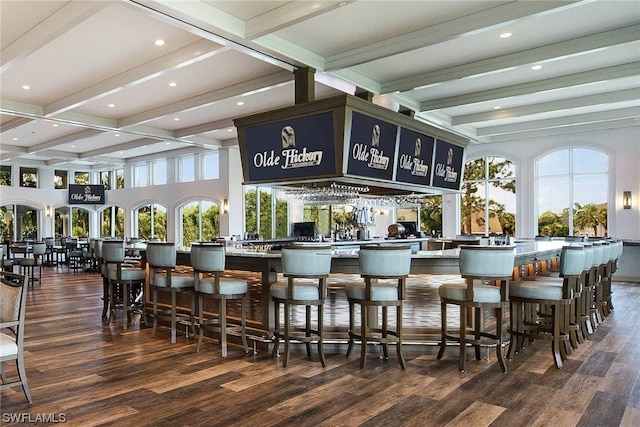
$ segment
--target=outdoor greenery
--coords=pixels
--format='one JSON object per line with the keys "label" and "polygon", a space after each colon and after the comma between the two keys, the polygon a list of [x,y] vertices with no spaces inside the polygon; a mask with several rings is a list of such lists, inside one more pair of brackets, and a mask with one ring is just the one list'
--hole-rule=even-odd
{"label": "outdoor greenery", "polygon": [[[471,234],[479,228],[485,230],[486,221],[497,217],[501,227],[500,233],[515,235],[515,214],[506,210],[505,206],[494,200],[488,200],[489,218],[485,218],[485,207],[486,202],[485,195],[478,192],[485,184],[515,194],[515,181],[511,167],[513,162],[503,159],[491,157],[478,159],[465,164],[464,182],[462,187],[461,208],[461,234]],[[486,169],[488,159],[488,177]]]}
{"label": "outdoor greenery", "polygon": [[[200,204],[196,203],[185,206],[181,209],[182,217],[182,245],[186,246],[190,246],[192,242],[199,241],[210,241],[215,238],[220,236],[219,219],[219,206],[214,204],[200,215]],[[200,236],[200,221],[202,225],[202,233]]]}
{"label": "outdoor greenery", "polygon": [[[598,205],[593,203],[582,206],[576,202],[574,212],[574,235],[584,235],[582,234],[597,236],[602,235],[606,235],[607,215],[607,209],[605,204]],[[565,208],[561,213],[556,213],[547,211],[539,215],[538,222],[538,234],[551,236],[553,237],[569,235],[569,209]]]}
{"label": "outdoor greenery", "polygon": [[280,238],[288,237],[289,231],[288,206],[286,201],[277,199],[275,208],[276,220],[275,224],[276,228],[275,236],[272,235],[272,214],[271,209],[273,196],[271,191],[260,191],[260,210],[259,214],[260,222],[260,226],[258,230],[258,210],[256,193],[257,189],[250,189],[245,192],[245,230],[250,233],[259,233],[263,239]]}
{"label": "outdoor greenery", "polygon": [[427,234],[437,234],[442,232],[442,196],[430,196],[428,197],[424,197],[421,202],[420,213],[420,230]]}
{"label": "outdoor greenery", "polygon": [[[160,208],[159,205],[147,205],[137,209],[138,223],[138,237],[144,239],[149,239],[154,238],[159,239],[162,241],[166,241],[167,237],[167,218],[166,211]],[[151,226],[152,212],[153,208],[153,231]]]}

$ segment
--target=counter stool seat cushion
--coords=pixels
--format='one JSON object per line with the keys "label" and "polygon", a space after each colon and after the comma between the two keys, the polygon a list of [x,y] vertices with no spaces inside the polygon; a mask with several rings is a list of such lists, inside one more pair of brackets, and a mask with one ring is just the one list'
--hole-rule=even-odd
{"label": "counter stool seat cushion", "polygon": [[206,277],[199,280],[198,288],[198,292],[209,294],[236,295],[244,294],[247,292],[248,288],[247,282],[243,280],[230,278],[220,278],[219,283],[219,292],[216,292],[215,287],[215,278]]}
{"label": "counter stool seat cushion", "polygon": [[[146,278],[146,271],[138,268],[121,268],[121,275],[119,279],[125,281],[144,281]],[[117,270],[109,268],[108,275],[108,280],[118,280]]]}
{"label": "counter stool seat cushion", "polygon": [[0,332],[0,358],[7,356],[17,355],[18,351],[18,346],[15,339],[9,335]]}
{"label": "counter stool seat cushion", "polygon": [[[385,283],[371,283],[371,297],[370,301],[398,301],[398,288],[397,284]],[[346,290],[346,294],[348,298],[356,300],[366,300],[366,287],[365,283],[357,282],[359,283],[348,283]]]}
{"label": "counter stool seat cushion", "polygon": [[[500,287],[489,285],[482,285],[478,284],[473,286],[473,302],[484,303],[499,303],[501,299]],[[442,298],[455,301],[470,301],[466,298],[467,290],[467,284],[463,283],[449,283],[439,286],[439,296]]]}
{"label": "counter stool seat cushion", "polygon": [[[317,283],[303,283],[296,282],[293,286],[293,296],[289,299],[303,301],[318,300],[322,298],[319,293],[319,289]],[[271,296],[280,299],[284,300],[288,298],[288,282],[279,282],[272,285],[270,289]]]}
{"label": "counter stool seat cushion", "polygon": [[546,300],[559,300],[563,299],[563,286],[562,282],[542,281],[523,281],[519,282],[511,282],[509,292],[511,297]]}
{"label": "counter stool seat cushion", "polygon": [[157,287],[176,288],[185,288],[194,287],[194,280],[193,275],[188,274],[172,273],[171,276],[171,282],[167,284],[167,277],[164,275],[156,274],[153,279],[153,285]]}

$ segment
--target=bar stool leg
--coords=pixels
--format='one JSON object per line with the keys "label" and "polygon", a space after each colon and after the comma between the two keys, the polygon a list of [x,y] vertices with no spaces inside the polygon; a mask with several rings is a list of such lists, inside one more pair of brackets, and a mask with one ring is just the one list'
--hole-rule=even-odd
{"label": "bar stool leg", "polygon": [[326,367],[326,362],[323,347],[324,334],[323,321],[324,313],[323,305],[318,305],[318,351],[321,364],[323,368]]}
{"label": "bar stool leg", "polygon": [[220,342],[222,349],[222,358],[226,359],[228,354],[227,349],[227,333],[226,310],[226,298],[223,297],[219,299],[219,323],[221,336],[220,338]]}
{"label": "bar stool leg", "polygon": [[459,355],[459,359],[458,363],[459,367],[459,371],[464,372],[466,357],[466,335],[467,313],[467,309],[465,304],[460,303],[460,327],[459,338],[460,342]]}
{"label": "bar stool leg", "polygon": [[284,300],[284,332],[285,348],[283,358],[283,367],[286,367],[288,363],[290,352],[290,334],[289,336],[290,329],[290,306],[288,302]]}
{"label": "bar stool leg", "polygon": [[311,344],[310,340],[311,332],[311,306],[306,305],[305,308],[306,323],[305,330],[305,338],[306,336],[305,345],[306,349],[308,358],[311,359]]}
{"label": "bar stool leg", "polygon": [[382,340],[383,356],[385,360],[388,360],[389,358],[387,339],[388,317],[388,309],[385,305],[382,308],[382,330],[381,334]]}
{"label": "bar stool leg", "polygon": [[367,331],[368,327],[367,323],[368,311],[368,307],[361,303],[361,351],[360,368],[363,370],[366,364],[367,352]]}
{"label": "bar stool leg", "polygon": [[397,336],[397,357],[402,369],[406,371],[406,363],[403,355],[402,348],[403,329],[402,327],[403,305],[402,301],[400,301],[398,306],[396,306],[397,316],[396,325],[397,323],[397,328],[396,332]]}
{"label": "bar stool leg", "polygon": [[447,343],[446,339],[447,329],[447,304],[441,301],[441,340],[440,349],[437,356],[437,359],[440,360],[444,354],[446,347]]}
{"label": "bar stool leg", "polygon": [[349,339],[348,348],[346,353],[346,357],[350,357],[354,346],[354,333],[355,313],[355,309],[353,301],[349,301],[349,329],[348,333],[349,335]]}

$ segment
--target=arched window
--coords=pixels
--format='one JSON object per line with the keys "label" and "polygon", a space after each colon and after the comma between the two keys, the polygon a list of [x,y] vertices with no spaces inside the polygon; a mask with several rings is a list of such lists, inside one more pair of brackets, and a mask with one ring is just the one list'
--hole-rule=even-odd
{"label": "arched window", "polygon": [[182,240],[179,244],[184,247],[189,247],[193,241],[208,241],[220,236],[220,211],[219,207],[216,203],[205,200],[199,200],[186,203],[179,210],[179,215],[181,227],[179,234]]}
{"label": "arched window", "polygon": [[552,152],[538,159],[536,165],[537,230],[538,234],[554,236],[576,235],[607,236],[608,162],[606,153],[586,148],[570,148]]}
{"label": "arched window", "polygon": [[461,234],[477,234],[481,235],[502,234],[514,235],[516,231],[515,227],[516,211],[516,194],[515,165],[511,161],[498,157],[485,157],[468,162],[465,166],[464,180],[462,185],[461,206]]}
{"label": "arched window", "polygon": [[90,235],[89,224],[89,212],[86,208],[65,206],[66,207],[55,208],[55,235],[62,236],[87,237]]}
{"label": "arched window", "polygon": [[149,204],[138,207],[134,212],[134,228],[136,236],[143,239],[159,239],[162,241],[166,241],[167,235],[167,211],[164,206],[157,204]]}
{"label": "arched window", "polygon": [[2,241],[29,239],[34,239],[38,238],[38,230],[39,226],[38,215],[39,210],[29,206],[21,205],[5,205],[0,208],[0,230]]}
{"label": "arched window", "polygon": [[124,240],[124,209],[118,206],[107,206],[99,212],[100,236],[101,238],[110,237],[116,237]]}

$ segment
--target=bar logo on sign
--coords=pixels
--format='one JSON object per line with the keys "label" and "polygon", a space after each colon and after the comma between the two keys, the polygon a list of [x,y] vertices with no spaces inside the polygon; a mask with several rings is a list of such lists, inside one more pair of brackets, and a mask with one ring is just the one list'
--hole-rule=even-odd
{"label": "bar logo on sign", "polygon": [[351,140],[350,156],[348,168],[348,173],[352,173],[360,175],[371,176],[378,178],[391,179],[393,169],[389,167],[395,150],[397,126],[353,111],[352,117]]}
{"label": "bar logo on sign", "polygon": [[436,145],[436,149],[433,184],[435,186],[446,188],[459,189],[462,166],[462,162],[464,151],[462,147],[448,143],[439,139]]}
{"label": "bar logo on sign", "polygon": [[83,185],[69,184],[69,204],[104,204],[104,194],[105,196],[104,186],[100,185]]}
{"label": "bar logo on sign", "polygon": [[246,128],[250,180],[262,180],[309,176],[335,172],[335,165],[327,162],[327,154],[329,160],[334,157],[333,144],[333,126],[331,113],[310,116]]}
{"label": "bar logo on sign", "polygon": [[433,155],[434,138],[405,128],[401,128],[396,176],[396,181],[427,185],[431,185],[431,167]]}

